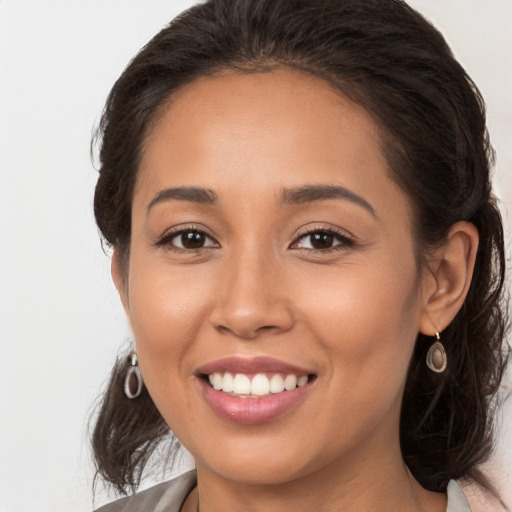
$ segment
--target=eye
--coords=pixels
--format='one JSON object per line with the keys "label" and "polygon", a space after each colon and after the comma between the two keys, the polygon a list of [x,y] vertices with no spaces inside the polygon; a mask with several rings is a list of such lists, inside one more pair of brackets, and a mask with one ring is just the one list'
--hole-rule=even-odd
{"label": "eye", "polygon": [[333,249],[338,247],[341,248],[353,245],[353,242],[347,237],[339,233],[337,233],[331,230],[323,229],[316,229],[318,230],[311,231],[299,237],[297,241],[292,244],[291,248],[294,249],[321,250],[319,251]]}
{"label": "eye", "polygon": [[180,250],[194,250],[211,247],[218,247],[218,243],[202,231],[195,229],[183,229],[166,235],[155,244],[158,246],[167,246],[171,249]]}

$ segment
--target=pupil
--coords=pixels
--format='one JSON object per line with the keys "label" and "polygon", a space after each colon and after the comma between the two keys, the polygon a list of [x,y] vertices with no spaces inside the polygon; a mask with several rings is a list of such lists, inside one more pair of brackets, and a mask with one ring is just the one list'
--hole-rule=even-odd
{"label": "pupil", "polygon": [[204,237],[201,233],[195,232],[187,232],[182,234],[182,245],[186,248],[191,248],[191,249],[203,247],[204,243]]}
{"label": "pupil", "polygon": [[316,233],[312,235],[312,246],[317,249],[323,249],[331,247],[333,243],[333,235],[326,233]]}

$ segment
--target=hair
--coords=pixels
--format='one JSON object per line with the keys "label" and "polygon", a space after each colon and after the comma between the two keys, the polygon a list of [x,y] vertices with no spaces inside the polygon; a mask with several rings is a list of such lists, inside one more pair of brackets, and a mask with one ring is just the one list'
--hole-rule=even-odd
{"label": "hair", "polygon": [[[401,0],[210,0],[186,10],[155,36],[128,65],[110,92],[98,130],[100,173],[94,197],[95,219],[107,244],[115,247],[124,271],[128,270],[131,229],[131,205],[143,145],[149,129],[174,91],[197,78],[231,69],[243,73],[265,72],[288,67],[326,80],[349,99],[363,106],[376,120],[384,140],[382,149],[390,165],[392,177],[408,196],[413,207],[414,236],[420,265],[424,265],[428,252],[443,242],[451,226],[460,220],[475,224],[480,238],[472,282],[464,305],[442,335],[449,363],[445,373],[436,374],[426,369],[425,357],[432,340],[419,333],[407,378],[400,419],[400,439],[404,460],[418,481],[428,490],[445,491],[449,479],[472,478],[486,486],[490,485],[477,467],[489,456],[493,440],[493,414],[496,393],[507,361],[505,337],[507,314],[504,287],[505,262],[503,225],[491,187],[491,170],[494,159],[486,128],[484,102],[474,83],[455,59],[441,34],[418,13]],[[122,493],[136,490],[145,464],[160,441],[168,441],[170,432],[146,390],[136,400],[129,400],[122,394],[122,382],[129,363],[124,357],[117,361],[97,417],[92,443],[98,474]]]}

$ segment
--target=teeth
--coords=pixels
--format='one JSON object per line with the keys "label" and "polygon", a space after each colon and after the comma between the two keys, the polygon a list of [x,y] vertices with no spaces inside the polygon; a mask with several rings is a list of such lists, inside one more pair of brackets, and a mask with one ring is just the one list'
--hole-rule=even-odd
{"label": "teeth", "polygon": [[287,375],[284,381],[284,386],[287,391],[289,391],[296,388],[297,384],[297,377],[294,375]]}
{"label": "teeth", "polygon": [[242,374],[236,374],[233,383],[233,393],[238,394],[249,395],[251,392],[251,381],[246,375]]}
{"label": "teeth", "polygon": [[232,373],[213,373],[208,376],[210,383],[214,389],[229,393],[236,395],[249,396],[265,396],[271,393],[274,394],[292,390],[306,385],[308,381],[308,375],[303,375],[299,377],[293,374],[284,375],[276,373],[269,379],[266,374],[261,373],[254,376],[250,379],[246,374],[237,374],[233,377]]}
{"label": "teeth", "polygon": [[298,387],[302,387],[307,384],[308,380],[308,376],[306,375],[304,376],[302,376],[298,379],[297,384]]}
{"label": "teeth", "polygon": [[279,374],[274,374],[270,380],[270,392],[273,393],[279,393],[283,391],[284,391],[284,381],[283,377]]}
{"label": "teeth", "polygon": [[262,396],[270,394],[270,383],[268,378],[263,374],[258,374],[253,377],[251,384],[251,395]]}
{"label": "teeth", "polygon": [[218,373],[214,373],[212,377],[213,377],[211,381],[212,386],[217,390],[221,390],[222,388],[222,378],[221,374]]}
{"label": "teeth", "polygon": [[226,373],[223,378],[222,383],[222,390],[225,392],[232,392],[234,389],[234,381],[233,377],[230,373]]}

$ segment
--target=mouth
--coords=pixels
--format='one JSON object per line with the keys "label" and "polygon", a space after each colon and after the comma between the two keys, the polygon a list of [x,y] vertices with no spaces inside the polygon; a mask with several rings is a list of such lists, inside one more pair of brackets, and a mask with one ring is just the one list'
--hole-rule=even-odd
{"label": "mouth", "polygon": [[273,373],[258,373],[254,374],[223,372],[216,372],[201,376],[214,390],[234,396],[242,398],[256,398],[288,392],[305,386],[315,378],[315,374]]}
{"label": "mouth", "polygon": [[273,420],[292,410],[301,403],[314,386],[317,377],[315,373],[280,361],[268,358],[259,358],[249,359],[242,357],[233,357],[214,362],[199,368],[196,374],[206,402],[217,415],[232,422],[243,424],[258,424]]}

